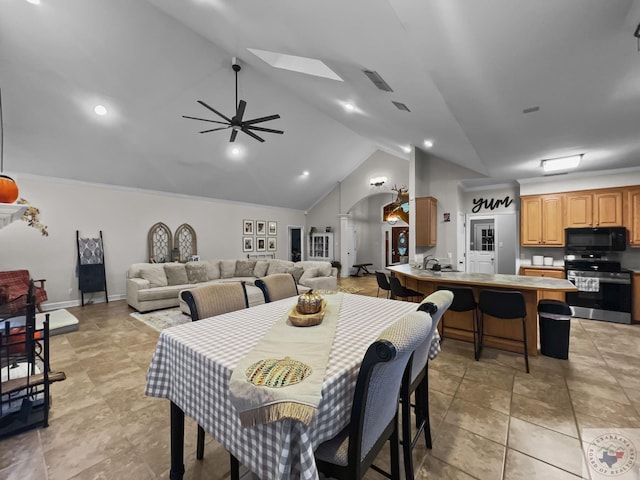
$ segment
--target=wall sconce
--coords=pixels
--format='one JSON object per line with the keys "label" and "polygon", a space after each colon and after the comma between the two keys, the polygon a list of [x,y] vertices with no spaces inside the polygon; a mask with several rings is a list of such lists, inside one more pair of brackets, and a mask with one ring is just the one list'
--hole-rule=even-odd
{"label": "wall sconce", "polygon": [[579,164],[583,155],[583,154],[576,155],[542,160],[541,164],[545,172],[549,172],[568,169],[577,167]]}
{"label": "wall sconce", "polygon": [[383,185],[383,184],[387,182],[387,177],[376,177],[370,179],[370,185],[373,186],[379,187]]}

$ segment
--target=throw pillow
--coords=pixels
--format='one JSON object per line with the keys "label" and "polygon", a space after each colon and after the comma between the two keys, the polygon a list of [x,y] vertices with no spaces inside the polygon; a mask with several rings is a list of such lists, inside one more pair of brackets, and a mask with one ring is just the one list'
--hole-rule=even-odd
{"label": "throw pillow", "polygon": [[149,282],[151,288],[167,286],[168,282],[165,271],[162,264],[155,264],[151,265],[144,266],[140,268],[140,277]]}
{"label": "throw pillow", "polygon": [[282,260],[275,259],[269,261],[268,275],[280,273],[287,273],[289,269],[295,266],[293,262]]}
{"label": "throw pillow", "polygon": [[332,268],[331,264],[327,264],[319,267],[318,268],[318,276],[322,277],[326,277],[331,276],[331,272]]}
{"label": "throw pillow", "polygon": [[256,264],[256,260],[237,260],[235,267],[235,277],[254,277],[254,269]]}
{"label": "throw pillow", "polygon": [[269,263],[265,260],[258,260],[255,265],[254,270],[253,276],[258,277],[258,278],[266,276],[269,265]]}
{"label": "throw pillow", "polygon": [[221,278],[231,278],[235,276],[236,259],[232,259],[228,260],[220,260],[220,266]]}
{"label": "throw pillow", "polygon": [[185,265],[188,282],[192,284],[206,282],[208,279],[207,267],[204,263],[198,262],[190,262]]}
{"label": "throw pillow", "polygon": [[207,261],[201,262],[206,265],[207,273],[207,280],[216,280],[221,278],[220,265],[220,260],[210,260],[212,261]]}
{"label": "throw pillow", "polygon": [[168,285],[181,285],[189,283],[186,271],[185,265],[180,263],[172,263],[168,264],[165,264],[164,267],[167,278]]}
{"label": "throw pillow", "polygon": [[291,273],[294,278],[296,284],[298,284],[299,283],[301,278],[304,273],[304,268],[302,267],[293,267],[288,270],[288,273]]}
{"label": "throw pillow", "polygon": [[307,268],[302,275],[300,279],[300,283],[304,285],[307,280],[313,278],[317,277],[319,272],[318,268],[314,267],[310,268]]}

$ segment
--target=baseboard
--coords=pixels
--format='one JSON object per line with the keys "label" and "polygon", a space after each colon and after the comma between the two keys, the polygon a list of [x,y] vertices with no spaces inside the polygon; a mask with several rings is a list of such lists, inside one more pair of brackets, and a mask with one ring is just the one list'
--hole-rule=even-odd
{"label": "baseboard", "polygon": [[[81,299],[75,299],[67,301],[59,302],[46,302],[42,304],[42,307],[45,312],[65,308],[72,307],[81,306]],[[100,295],[99,298],[95,298],[89,299],[85,294],[85,305],[101,303],[105,303],[104,295]],[[109,295],[109,301],[116,301],[125,299],[127,297],[123,294],[119,294],[115,295]]]}

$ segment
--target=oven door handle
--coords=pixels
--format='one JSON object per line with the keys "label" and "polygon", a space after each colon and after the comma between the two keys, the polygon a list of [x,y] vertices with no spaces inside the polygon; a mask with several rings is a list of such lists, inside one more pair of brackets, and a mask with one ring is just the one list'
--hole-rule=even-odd
{"label": "oven door handle", "polygon": [[631,281],[629,279],[601,278],[589,276],[578,276],[568,275],[567,280],[575,284],[578,279],[589,279],[596,278],[600,284],[608,284],[627,285],[631,285]]}

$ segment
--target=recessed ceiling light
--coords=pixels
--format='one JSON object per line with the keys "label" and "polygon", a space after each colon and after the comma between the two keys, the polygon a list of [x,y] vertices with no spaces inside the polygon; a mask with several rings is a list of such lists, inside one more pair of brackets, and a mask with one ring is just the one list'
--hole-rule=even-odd
{"label": "recessed ceiling light", "polygon": [[106,115],[107,111],[106,107],[102,105],[96,105],[94,108],[94,112],[98,115],[102,116]]}
{"label": "recessed ceiling light", "polygon": [[308,171],[303,171],[302,174],[302,176],[306,177],[309,176],[310,172]]}
{"label": "recessed ceiling light", "polygon": [[39,5],[41,3],[40,0],[25,0],[29,3],[35,5]]}
{"label": "recessed ceiling light", "polygon": [[411,151],[411,147],[409,146],[403,146],[402,148],[405,153],[410,153]]}
{"label": "recessed ceiling light", "polygon": [[545,172],[549,172],[568,169],[577,167],[579,164],[583,155],[582,153],[578,155],[548,159],[542,160],[542,166]]}
{"label": "recessed ceiling light", "polygon": [[351,103],[348,103],[344,104],[344,109],[349,112],[351,112],[355,111],[355,106]]}
{"label": "recessed ceiling light", "polygon": [[231,153],[235,156],[239,155],[241,151],[240,148],[236,147],[234,147],[233,149],[232,147]]}
{"label": "recessed ceiling light", "polygon": [[325,64],[321,61],[316,59],[303,57],[256,49],[248,48],[249,51],[273,67],[307,74],[339,81],[343,81],[341,77],[339,76]]}
{"label": "recessed ceiling light", "polygon": [[427,148],[432,148],[434,144],[435,143],[431,140],[425,140],[424,142],[424,146]]}

